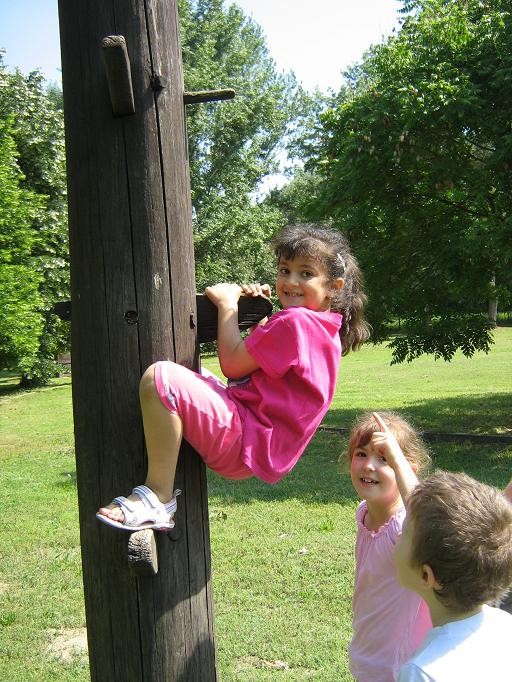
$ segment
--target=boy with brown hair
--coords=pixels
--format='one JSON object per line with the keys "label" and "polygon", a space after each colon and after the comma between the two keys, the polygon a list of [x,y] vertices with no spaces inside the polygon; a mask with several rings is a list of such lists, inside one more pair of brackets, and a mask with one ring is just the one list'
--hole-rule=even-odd
{"label": "boy with brown hair", "polygon": [[429,608],[433,626],[412,658],[400,668],[398,682],[453,682],[458,679],[466,682],[488,680],[503,682],[511,680],[510,651],[512,644],[512,615],[486,604],[501,597],[512,584],[512,505],[501,492],[462,473],[440,472],[417,484],[407,502],[407,517],[403,533],[396,546],[395,555],[398,583],[422,596]]}

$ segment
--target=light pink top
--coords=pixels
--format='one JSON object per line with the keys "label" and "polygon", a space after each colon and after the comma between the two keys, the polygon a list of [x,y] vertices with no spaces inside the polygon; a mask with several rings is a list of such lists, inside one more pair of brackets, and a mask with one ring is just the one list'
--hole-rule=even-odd
{"label": "light pink top", "polygon": [[355,554],[356,560],[356,570],[353,600],[353,636],[350,646],[350,671],[359,682],[395,682],[400,666],[409,659],[432,625],[427,605],[413,592],[400,587],[397,582],[393,557],[394,547],[401,533],[406,508],[399,509],[391,519],[375,533],[364,526],[364,518],[367,512],[367,503],[363,500],[356,510],[357,530]]}
{"label": "light pink top", "polygon": [[302,307],[291,307],[273,314],[265,325],[257,327],[245,340],[247,350],[261,367],[243,380],[229,383],[228,390],[230,396],[237,404],[243,424],[242,459],[256,476],[269,483],[276,483],[293,468],[321,421],[333,399],[341,354],[339,331],[341,324],[341,314],[329,312],[315,312]]}

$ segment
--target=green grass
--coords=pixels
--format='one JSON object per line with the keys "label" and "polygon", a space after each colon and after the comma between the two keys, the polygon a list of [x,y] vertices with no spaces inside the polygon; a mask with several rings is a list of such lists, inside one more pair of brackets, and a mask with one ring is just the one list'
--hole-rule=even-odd
{"label": "green grass", "polygon": [[[318,433],[294,471],[276,487],[253,480],[232,483],[210,473],[209,488],[216,639],[220,682],[282,680],[349,681],[347,647],[350,636],[355,498],[348,476],[340,471],[337,460],[347,440],[333,433]],[[0,679],[10,682],[88,680],[88,664],[77,656],[66,664],[52,657],[47,651],[49,631],[85,626],[82,589],[69,376],[55,381],[48,387],[28,392],[17,390],[10,375],[0,375],[0,644]],[[325,423],[348,427],[359,411],[385,408],[405,411],[419,428],[427,430],[501,434],[512,430],[512,331],[511,327],[498,329],[492,352],[468,360],[459,355],[449,364],[423,357],[410,365],[390,367],[390,352],[384,347],[368,347],[343,359],[337,395]],[[462,444],[435,444],[431,448],[437,467],[464,471],[481,480],[504,487],[512,469],[512,446]],[[219,371],[214,358],[204,358],[207,368]],[[288,669],[277,669],[278,661],[285,662]]]}
{"label": "green grass", "polygon": [[477,353],[470,360],[458,352],[450,363],[423,356],[412,363],[390,366],[390,351],[384,346],[366,346],[359,351],[342,359],[339,388],[326,420],[327,424],[350,425],[357,413],[371,405],[379,409],[398,409],[406,412],[419,429],[446,432],[493,433],[512,432],[512,405],[510,399],[512,381],[512,328],[498,328],[495,332],[496,343],[489,354]]}

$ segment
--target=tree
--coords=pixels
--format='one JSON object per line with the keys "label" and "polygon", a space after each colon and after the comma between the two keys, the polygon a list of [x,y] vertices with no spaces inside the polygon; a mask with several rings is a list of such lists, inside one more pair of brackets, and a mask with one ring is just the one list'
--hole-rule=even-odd
{"label": "tree", "polygon": [[294,224],[307,222],[308,218],[308,210],[314,198],[318,196],[319,187],[321,180],[318,174],[304,171],[302,167],[297,167],[291,180],[286,184],[279,188],[272,189],[264,201],[264,204],[271,206],[279,210],[286,224]]}
{"label": "tree", "polygon": [[[30,364],[27,355],[19,356],[13,364],[22,371],[22,385],[29,386],[44,383],[59,370],[56,360],[58,352],[67,346],[69,333],[66,324],[61,322],[51,311],[55,301],[69,299],[69,279],[64,138],[61,102],[54,87],[47,93],[42,74],[37,71],[25,76],[18,71],[12,74],[6,71],[0,53],[0,122],[10,121],[10,136],[14,143],[13,156],[17,161],[21,174],[18,179],[20,188],[46,198],[44,210],[39,209],[33,212],[30,227],[32,231],[30,251],[25,251],[26,262],[18,265],[27,266],[37,274],[38,292],[34,300],[38,305],[32,308],[38,312],[41,331],[36,337],[39,344],[36,354],[30,354]],[[24,313],[20,307],[19,316]]]}
{"label": "tree", "polygon": [[477,350],[488,351],[492,338],[486,312],[488,299],[496,295],[503,300],[511,289],[512,233],[512,130],[510,126],[512,93],[512,13],[506,0],[420,0],[404,3],[404,11],[410,12],[397,36],[369,50],[362,63],[347,73],[347,84],[336,105],[321,116],[322,133],[310,154],[309,167],[322,177],[319,194],[309,207],[310,215],[330,219],[348,233],[363,266],[370,294],[370,314],[377,340],[387,337],[390,321],[399,317],[405,322],[405,333],[392,341],[395,363],[429,352],[449,360],[458,347],[469,357]]}
{"label": "tree", "polygon": [[283,224],[275,210],[259,206],[251,198],[263,177],[277,169],[275,154],[299,110],[300,92],[292,75],[279,74],[269,56],[261,29],[235,5],[224,8],[222,0],[180,0],[179,6],[185,85],[186,90],[199,90],[232,86],[237,92],[235,99],[228,102],[187,106],[187,122],[196,250],[198,289],[219,279],[241,280],[262,277],[269,269],[263,263],[269,259],[263,242]]}
{"label": "tree", "polygon": [[196,277],[198,289],[202,291],[209,283],[227,281],[246,282],[272,282],[275,276],[275,265],[273,255],[267,244],[284,224],[281,213],[273,207],[252,203],[248,195],[226,201],[219,199],[221,206],[211,205],[211,213],[203,214],[202,227],[195,237]]}
{"label": "tree", "polygon": [[42,319],[39,311],[42,301],[39,291],[41,275],[34,266],[35,262],[34,253],[37,249],[35,232],[32,228],[32,223],[41,216],[45,205],[45,198],[19,186],[24,179],[16,160],[16,149],[12,134],[12,121],[8,119],[0,122],[0,309],[2,313],[0,317],[0,367],[15,367],[21,372],[30,368],[35,361],[43,328]]}

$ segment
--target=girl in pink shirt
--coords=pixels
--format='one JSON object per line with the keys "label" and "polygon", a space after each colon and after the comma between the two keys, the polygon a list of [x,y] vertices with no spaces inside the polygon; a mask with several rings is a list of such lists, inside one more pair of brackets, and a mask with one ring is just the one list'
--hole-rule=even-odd
{"label": "girl in pink shirt", "polygon": [[416,594],[398,585],[393,557],[394,548],[401,533],[405,515],[404,503],[418,480],[415,474],[429,462],[427,450],[418,435],[405,420],[393,413],[373,413],[362,416],[352,431],[348,451],[352,483],[362,500],[356,511],[357,530],[355,555],[356,563],[353,603],[353,635],[349,650],[350,670],[358,682],[395,682],[401,663],[409,659],[427,632],[432,626],[427,606]]}
{"label": "girl in pink shirt", "polygon": [[278,263],[276,292],[283,309],[271,316],[265,324],[257,326],[245,340],[237,327],[239,295],[270,295],[269,285],[220,284],[207,288],[205,293],[218,308],[218,352],[221,369],[230,380],[227,387],[212,375],[199,374],[169,361],[159,362],[149,367],[141,379],[140,396],[148,460],[148,471],[145,484],[134,489],[129,498],[119,497],[97,513],[97,519],[114,527],[131,531],[146,528],[167,530],[173,527],[177,501],[173,489],[176,465],[182,436],[195,448],[209,467],[226,478],[241,479],[255,476],[274,484],[295,465],[331,403],[336,385],[340,356],[358,348],[368,337],[368,327],[363,316],[365,298],[359,267],[344,237],[337,231],[301,225],[287,228],[273,241]]}

